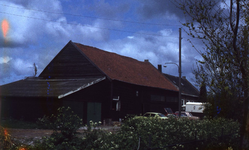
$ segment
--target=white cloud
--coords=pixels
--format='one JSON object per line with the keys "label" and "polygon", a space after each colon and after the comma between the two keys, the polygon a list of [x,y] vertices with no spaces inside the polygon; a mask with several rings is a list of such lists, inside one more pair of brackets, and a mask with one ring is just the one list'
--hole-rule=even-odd
{"label": "white cloud", "polygon": [[164,36],[158,36],[158,37],[146,35],[137,35],[135,34],[124,39],[120,40],[112,41],[103,45],[103,49],[114,52],[118,53],[118,54],[130,57],[137,59],[141,61],[144,61],[144,59],[149,59],[152,64],[155,65],[166,62],[167,61],[173,61],[177,60],[178,56],[178,44],[177,38],[173,35],[171,30],[163,30],[159,31],[159,33]]}
{"label": "white cloud", "polygon": [[18,58],[14,60],[13,59],[12,66],[13,64],[13,69],[18,73],[16,74],[29,75],[30,75],[32,71],[33,65],[32,63],[27,60],[26,61],[19,58]]}
{"label": "white cloud", "polygon": [[67,41],[71,40],[74,41],[91,41],[89,40],[101,41],[105,40],[108,36],[106,32],[108,30],[103,30],[99,27],[102,27],[94,24],[93,25],[87,24],[83,25],[78,23],[79,24],[73,23],[68,23],[65,17],[61,17],[55,22],[50,22],[46,24],[46,31],[55,38],[57,39],[60,38],[60,40]]}
{"label": "white cloud", "polygon": [[[0,47],[4,47],[7,55],[0,54],[0,84],[14,79],[14,75],[18,79],[34,75],[33,62],[39,66],[38,73],[40,73],[46,66],[65,45],[70,40],[87,45],[91,45],[95,47],[100,47],[101,49],[110,51],[142,61],[147,58],[154,66],[168,62],[178,63],[178,50],[179,48],[178,29],[174,30],[175,27],[171,26],[161,27],[147,26],[143,24],[138,24],[121,21],[124,20],[132,20],[140,22],[141,14],[147,19],[142,22],[151,22],[162,23],[168,18],[168,14],[173,14],[178,12],[174,7],[170,8],[172,5],[167,6],[170,10],[164,8],[162,4],[167,3],[162,0],[154,3],[146,0],[143,5],[132,6],[133,1],[129,0],[129,2],[109,1],[101,0],[99,3],[96,1],[79,2],[79,4],[75,4],[75,2],[63,3],[65,1],[53,0],[52,1],[46,0],[42,1],[38,0],[31,0],[27,1],[21,0],[12,0],[11,2],[6,0],[4,4],[11,6],[9,7],[0,6],[0,10],[7,13],[0,13],[0,20],[7,19],[10,24],[10,30],[8,34],[8,42],[4,43],[1,35],[0,38]],[[196,58],[196,54],[189,50],[190,46],[183,47],[182,50],[183,61],[192,61]],[[72,9],[78,8],[77,14],[81,14],[84,16],[94,16],[93,18],[89,17],[71,16],[65,14],[70,12],[63,12],[68,8],[62,8],[70,3]],[[174,65],[167,67],[167,73],[178,72]],[[182,65],[186,68],[185,73],[192,72],[188,69],[191,64],[187,66]],[[173,17],[169,22],[173,24],[172,20],[177,17]],[[44,11],[33,11],[30,9],[42,10]],[[162,36],[152,36],[153,33]],[[109,18],[110,20],[100,19],[102,18]],[[180,13],[175,16],[181,17]],[[56,13],[46,13],[48,12],[58,12]],[[152,13],[148,11],[153,9]],[[142,10],[141,8],[147,8]]]}
{"label": "white cloud", "polygon": [[[9,23],[10,27],[9,31],[7,35],[7,39],[8,45],[4,45],[10,47],[14,45],[16,46],[25,45],[32,43],[37,42],[38,36],[39,38],[44,31],[44,24],[47,22],[43,20],[49,20],[53,18],[54,17],[53,13],[52,15],[48,13],[41,11],[33,11],[36,10],[41,10],[40,8],[44,8],[43,10],[49,10],[46,8],[55,8],[50,10],[54,10],[58,11],[58,1],[50,1],[47,3],[40,2],[36,1],[30,1],[27,6],[24,6],[20,4],[16,4],[8,1],[9,2],[5,2],[5,5],[0,5],[0,8],[3,13],[0,14],[0,20],[6,19]],[[35,6],[40,6],[38,7],[33,7]]]}
{"label": "white cloud", "polygon": [[24,60],[19,58],[15,59],[14,58],[10,58],[10,60],[6,63],[0,63],[0,76],[1,80],[0,81],[0,85],[5,84],[6,84],[12,81],[12,82],[17,80],[24,79],[24,78],[29,76],[33,76],[34,74],[33,64],[28,60]]}
{"label": "white cloud", "polygon": [[[105,43],[101,47],[102,49],[126,56],[131,57],[140,61],[145,61],[143,60],[148,59],[156,68],[159,63],[163,65],[168,62],[179,64],[179,34],[178,29],[174,31],[170,29],[164,29],[157,32],[157,34],[163,35],[161,36],[140,35],[136,34],[128,36],[124,39],[117,40]],[[183,76],[188,76],[189,79],[194,77],[192,73],[192,70],[195,64],[195,58],[199,58],[197,53],[186,40],[186,38],[182,40],[182,68]],[[178,70],[177,66],[173,65],[167,65],[167,67],[162,70],[166,73],[178,76]]]}
{"label": "white cloud", "polygon": [[[107,40],[109,36],[108,26],[120,26],[120,22],[113,22],[108,24],[101,20],[96,20],[92,22],[85,24],[74,22],[69,22],[65,16],[62,16],[62,10],[60,2],[57,0],[43,2],[39,2],[36,0],[24,5],[16,4],[10,2],[6,2],[7,7],[0,6],[1,11],[6,12],[6,14],[0,14],[0,20],[7,19],[10,25],[10,29],[7,35],[7,44],[0,44],[6,47],[28,46],[35,43],[40,43],[41,38],[45,35],[58,40],[59,37],[62,42],[71,40],[76,41],[80,40],[81,41],[100,41]],[[57,12],[55,13],[46,13],[48,12]],[[41,10],[39,11],[33,11],[35,10]],[[0,41],[4,41],[2,38]]]}
{"label": "white cloud", "polygon": [[0,64],[7,63],[12,59],[12,58],[8,56],[3,56],[5,57],[0,57]]}

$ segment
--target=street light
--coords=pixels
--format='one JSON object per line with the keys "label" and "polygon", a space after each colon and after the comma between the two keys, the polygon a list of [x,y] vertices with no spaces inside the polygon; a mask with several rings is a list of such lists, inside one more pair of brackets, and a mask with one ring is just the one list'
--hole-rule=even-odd
{"label": "street light", "polygon": [[181,38],[182,40],[181,35],[181,28],[179,28],[179,65],[175,63],[164,63],[167,64],[173,64],[177,65],[179,74],[179,108],[178,106],[179,114],[179,119],[181,115]]}
{"label": "street light", "polygon": [[[179,77],[179,86],[178,84],[179,90],[179,102],[178,100],[179,104],[178,107],[179,117],[180,119],[181,113],[181,65],[179,65],[175,63],[164,63],[167,64],[174,64],[178,67]],[[165,65],[164,67],[166,67]]]}

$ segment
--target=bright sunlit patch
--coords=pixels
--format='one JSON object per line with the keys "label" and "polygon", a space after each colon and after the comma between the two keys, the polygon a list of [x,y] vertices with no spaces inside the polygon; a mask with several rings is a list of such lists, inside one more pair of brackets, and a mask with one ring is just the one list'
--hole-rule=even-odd
{"label": "bright sunlit patch", "polygon": [[9,24],[7,20],[5,19],[4,19],[1,24],[2,29],[4,38],[6,38],[8,30],[9,30]]}

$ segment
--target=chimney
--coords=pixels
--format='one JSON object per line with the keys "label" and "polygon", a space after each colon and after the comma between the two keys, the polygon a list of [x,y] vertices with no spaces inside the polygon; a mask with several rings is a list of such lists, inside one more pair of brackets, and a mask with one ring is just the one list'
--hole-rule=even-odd
{"label": "chimney", "polygon": [[158,70],[161,74],[162,72],[162,65],[160,64],[158,64]]}
{"label": "chimney", "polygon": [[144,62],[149,62],[149,60],[147,59],[145,59]]}
{"label": "chimney", "polygon": [[186,79],[186,76],[182,76],[183,79]]}

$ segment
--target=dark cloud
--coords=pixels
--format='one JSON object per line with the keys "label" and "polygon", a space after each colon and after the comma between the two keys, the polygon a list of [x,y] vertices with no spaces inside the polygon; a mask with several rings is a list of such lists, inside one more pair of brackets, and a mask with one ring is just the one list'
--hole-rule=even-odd
{"label": "dark cloud", "polygon": [[[185,16],[183,12],[180,8],[180,5],[178,4],[184,4],[185,1],[183,0],[139,0],[141,3],[141,5],[138,5],[137,12],[145,19],[150,19],[160,17],[166,19],[170,19],[174,18],[178,20],[181,20],[189,16]],[[210,0],[212,3],[219,7],[223,7],[221,5],[223,2],[223,0]],[[189,2],[195,4],[195,1],[198,2],[201,0],[190,0],[186,2]],[[206,2],[208,3],[210,1],[203,1],[201,2]],[[215,11],[216,11],[217,7],[214,7]]]}
{"label": "dark cloud", "polygon": [[[12,0],[11,2],[16,4],[21,5],[25,7],[29,5],[28,4],[33,0]],[[10,2],[8,0],[6,1]]]}
{"label": "dark cloud", "polygon": [[185,17],[184,16],[183,11],[182,11],[178,8],[176,6],[171,0],[139,0],[141,1],[141,5],[140,6],[139,5],[137,10],[139,14],[141,14],[143,18],[148,19],[150,19],[154,17],[163,17],[163,16],[167,18],[171,18],[172,16],[176,16],[176,17],[181,19]]}
{"label": "dark cloud", "polygon": [[19,43],[15,41],[10,41],[2,39],[4,38],[1,39],[0,37],[0,48],[9,48],[22,47],[26,47],[28,46],[22,43]]}
{"label": "dark cloud", "polygon": [[124,2],[120,3],[120,1],[111,1],[107,2],[104,0],[97,0],[93,2],[95,3],[90,7],[88,7],[92,10],[90,11],[94,10],[99,16],[107,18],[115,18],[121,15],[129,10],[130,6],[128,3]]}

